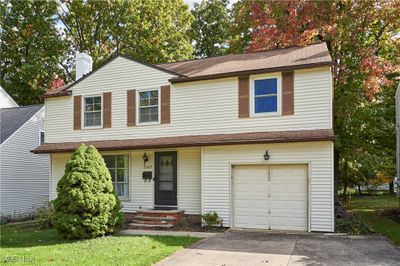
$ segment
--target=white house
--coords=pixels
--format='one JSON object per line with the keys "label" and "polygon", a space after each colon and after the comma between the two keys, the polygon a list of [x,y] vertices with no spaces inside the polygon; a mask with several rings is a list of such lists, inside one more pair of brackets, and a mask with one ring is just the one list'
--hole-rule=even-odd
{"label": "white house", "polygon": [[0,108],[18,107],[18,104],[13,100],[11,96],[9,96],[7,92],[0,86]]}
{"label": "white house", "polygon": [[397,188],[395,187],[397,191],[398,195],[400,195],[400,82],[399,84],[396,93],[396,134],[397,138],[396,139],[396,166],[397,172],[395,180],[395,184],[397,184]]}
{"label": "white house", "polygon": [[88,74],[91,67],[90,57],[83,53],[77,59],[78,76],[84,76],[76,82],[60,89],[52,90],[45,95],[46,117],[46,142],[32,152],[51,154],[50,198],[55,199],[57,182],[63,174],[65,164],[73,151],[82,143],[94,145],[102,154],[111,173],[114,186],[126,213],[133,213],[147,209],[183,209],[186,215],[199,215],[215,210],[223,220],[223,225],[228,227],[295,230],[306,231],[334,231],[333,143],[334,139],[332,111],[333,93],[331,67],[332,61],[325,43],[302,47],[288,48],[262,52],[225,56],[155,65],[149,65],[124,56],[116,56],[96,70]]}
{"label": "white house", "polygon": [[[49,194],[49,155],[39,155],[31,153],[32,149],[43,143],[44,137],[44,118],[45,113],[43,105],[27,106],[0,108],[0,170],[1,214],[3,216],[20,217],[32,212],[48,200]],[[4,102],[15,103],[3,90],[0,95],[2,106]]]}

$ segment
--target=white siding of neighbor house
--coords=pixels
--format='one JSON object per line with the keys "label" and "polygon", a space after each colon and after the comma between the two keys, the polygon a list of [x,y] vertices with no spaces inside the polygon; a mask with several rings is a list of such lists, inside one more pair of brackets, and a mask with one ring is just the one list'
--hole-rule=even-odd
{"label": "white siding of neighbor house", "polygon": [[[397,139],[396,144],[396,155],[397,173],[396,176],[398,181],[400,178],[400,82],[399,84],[396,93],[396,135]],[[399,184],[398,189],[400,189],[400,185]]]}
{"label": "white siding of neighbor house", "polygon": [[3,108],[18,107],[18,105],[7,93],[1,86],[0,89],[0,109]]}
{"label": "white siding of neighbor house", "polygon": [[[201,214],[201,172],[200,148],[188,148],[186,149],[177,149],[178,166],[177,173],[177,187],[178,209],[184,209],[186,214]],[[129,176],[130,184],[129,188],[130,199],[122,201],[124,212],[133,212],[140,209],[154,208],[154,181],[146,182],[142,179],[142,172],[145,170],[154,172],[154,150],[137,150],[135,151],[124,151],[104,152],[103,155],[114,154],[128,154],[130,158],[130,171]],[[63,153],[61,154],[52,154],[51,159],[52,171],[50,200],[54,199],[58,196],[56,190],[59,179],[63,176],[66,163],[70,157],[72,153]],[[144,163],[142,157],[145,152],[149,160],[146,164],[146,168],[144,168]]]}
{"label": "white siding of neighbor house", "polygon": [[[321,142],[281,144],[241,145],[203,147],[202,180],[202,213],[216,211],[223,220],[225,226],[231,226],[231,171],[232,165],[259,164],[307,164],[309,168],[309,226],[310,231],[326,231],[330,232],[334,231],[333,202],[333,142]],[[266,162],[263,157],[267,149],[270,155],[270,159]]]}
{"label": "white siding of neighbor house", "polygon": [[294,115],[288,116],[268,116],[238,119],[238,83],[237,78],[230,78],[175,84],[171,84],[171,124],[139,125],[135,127],[127,127],[127,90],[134,89],[158,88],[162,85],[169,84],[168,80],[172,75],[129,60],[124,58],[117,58],[74,86],[72,90],[72,95],[98,95],[104,92],[112,92],[112,127],[104,129],[93,129],[73,130],[73,97],[69,96],[46,99],[46,142],[50,143],[76,141],[161,137],[187,135],[228,133],[312,129],[327,129],[332,128],[332,87],[330,67],[325,67],[295,71],[294,80]]}
{"label": "white siding of neighbor house", "polygon": [[1,215],[17,215],[32,212],[35,208],[40,206],[48,200],[49,196],[49,177],[50,173],[49,166],[49,155],[45,154],[38,155],[30,152],[39,145],[39,135],[44,126],[44,107],[0,145],[0,173],[1,185],[0,189],[1,195]]}

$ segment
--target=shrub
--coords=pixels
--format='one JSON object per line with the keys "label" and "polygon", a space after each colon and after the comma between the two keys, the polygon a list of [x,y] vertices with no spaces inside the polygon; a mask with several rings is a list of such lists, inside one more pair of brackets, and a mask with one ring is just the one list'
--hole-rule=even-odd
{"label": "shrub", "polygon": [[335,231],[339,233],[346,233],[352,235],[362,235],[370,233],[370,231],[367,225],[364,221],[357,217],[353,217],[349,219],[336,219],[335,224],[336,229]]}
{"label": "shrub", "polygon": [[124,217],[121,211],[121,204],[118,198],[114,193],[110,174],[102,157],[94,147],[82,144],[74,153],[71,158],[67,163],[64,175],[60,180],[57,186],[58,197],[53,201],[54,209],[54,213],[52,218],[52,222],[57,231],[65,237],[77,239],[82,238],[91,238],[106,235],[116,232],[124,223]]}
{"label": "shrub", "polygon": [[220,222],[220,218],[216,212],[214,211],[201,215],[206,227],[212,227],[214,225],[218,224]]}
{"label": "shrub", "polygon": [[36,209],[36,216],[39,227],[41,229],[51,228],[52,227],[52,223],[51,221],[54,210],[53,206],[51,202],[47,202],[47,204]]}

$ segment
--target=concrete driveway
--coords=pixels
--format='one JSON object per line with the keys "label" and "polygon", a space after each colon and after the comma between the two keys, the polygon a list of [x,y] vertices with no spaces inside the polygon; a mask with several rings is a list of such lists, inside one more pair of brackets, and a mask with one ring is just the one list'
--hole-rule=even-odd
{"label": "concrete driveway", "polygon": [[156,265],[171,265],[175,266],[184,265],[217,265],[221,266],[242,265],[335,265],[400,265],[400,251],[389,242],[386,238],[379,236],[328,236],[321,234],[300,234],[274,233],[262,231],[227,231],[226,233],[205,239],[196,243],[189,248],[183,250],[160,262]]}

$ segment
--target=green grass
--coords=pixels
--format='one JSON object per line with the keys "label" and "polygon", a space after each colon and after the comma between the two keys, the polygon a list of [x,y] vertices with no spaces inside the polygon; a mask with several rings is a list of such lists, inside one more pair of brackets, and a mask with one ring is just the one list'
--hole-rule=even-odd
{"label": "green grass", "polygon": [[0,227],[1,231],[0,244],[1,242],[0,257],[2,264],[19,265],[27,265],[27,260],[29,265],[150,265],[199,240],[199,238],[183,237],[157,236],[125,236],[121,235],[111,236],[88,240],[83,240],[75,241],[62,239],[54,229],[41,230],[37,230],[36,225],[4,225]]}
{"label": "green grass", "polygon": [[355,215],[360,217],[365,220],[370,227],[373,231],[385,235],[392,240],[395,244],[400,246],[400,224],[388,218],[379,215],[380,212],[386,209],[394,208],[399,207],[399,203],[398,198],[394,195],[386,194],[381,195],[365,196],[357,196],[352,198],[351,203],[351,209]]}

